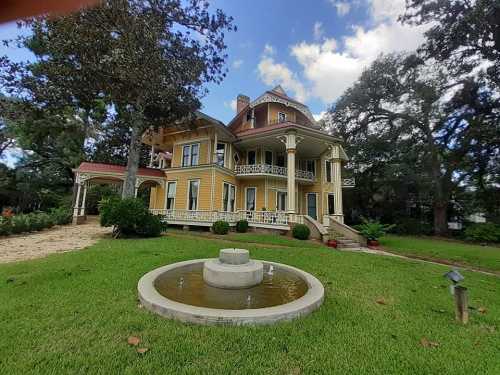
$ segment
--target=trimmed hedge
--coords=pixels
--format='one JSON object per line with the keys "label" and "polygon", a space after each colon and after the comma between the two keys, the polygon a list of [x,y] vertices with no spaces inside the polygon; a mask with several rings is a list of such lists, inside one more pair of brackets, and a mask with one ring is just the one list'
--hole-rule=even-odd
{"label": "trimmed hedge", "polygon": [[221,220],[220,220],[213,223],[212,228],[213,233],[223,235],[227,234],[229,231],[229,223],[225,221]]}
{"label": "trimmed hedge", "polygon": [[239,233],[245,233],[248,231],[249,225],[248,221],[246,220],[239,220],[236,224],[236,231]]}
{"label": "trimmed hedge", "polygon": [[62,225],[70,223],[72,218],[71,210],[63,207],[55,209],[48,213],[42,212],[35,212],[27,214],[21,214],[5,217],[0,217],[0,235],[20,234],[30,232],[40,231],[44,229],[53,227],[55,225]]}
{"label": "trimmed hedge", "polygon": [[309,238],[310,234],[310,230],[306,225],[302,224],[298,224],[294,226],[292,232],[293,237],[300,240],[306,240]]}
{"label": "trimmed hedge", "polygon": [[122,200],[118,198],[109,198],[101,201],[99,205],[100,215],[100,221],[101,225],[107,227],[112,226],[114,237],[117,238],[123,236],[158,237],[167,229],[167,223],[158,216],[151,214],[140,198],[128,198]]}

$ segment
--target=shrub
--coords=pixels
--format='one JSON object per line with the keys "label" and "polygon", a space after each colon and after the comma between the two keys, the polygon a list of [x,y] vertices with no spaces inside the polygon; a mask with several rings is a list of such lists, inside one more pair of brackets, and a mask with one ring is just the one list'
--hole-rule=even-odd
{"label": "shrub", "polygon": [[12,229],[12,233],[17,234],[31,231],[29,216],[23,214],[19,214],[14,216],[11,218]]}
{"label": "shrub", "polygon": [[229,223],[225,221],[221,220],[214,222],[212,226],[212,231],[216,234],[224,235],[228,233],[229,229]]}
{"label": "shrub", "polygon": [[470,241],[481,242],[500,242],[500,225],[496,225],[492,223],[479,223],[467,226],[465,230],[465,239]]}
{"label": "shrub", "polygon": [[395,225],[391,225],[383,224],[376,220],[371,220],[363,219],[363,224],[355,226],[356,229],[360,231],[363,236],[369,240],[376,240],[379,238],[384,236],[387,232],[395,227]]}
{"label": "shrub", "polygon": [[433,235],[433,229],[432,224],[418,219],[412,218],[402,218],[397,220],[397,225],[392,228],[391,232],[396,234],[403,235]]}
{"label": "shrub", "polygon": [[61,206],[62,207],[55,208],[50,211],[50,215],[52,219],[54,224],[59,225],[64,225],[68,224],[72,222],[72,212],[69,208]]}
{"label": "shrub", "polygon": [[11,219],[8,217],[0,217],[0,235],[3,236],[11,234],[12,230],[12,226]]}
{"label": "shrub", "polygon": [[119,237],[123,235],[136,235],[149,237],[162,235],[160,234],[166,230],[166,223],[159,218],[152,215],[144,204],[141,199],[133,198],[122,199],[114,198],[105,199],[100,202],[100,221],[102,226],[113,226],[113,232],[115,237]]}
{"label": "shrub", "polygon": [[310,230],[306,225],[302,224],[298,224],[294,226],[292,232],[293,237],[300,240],[306,240],[309,238],[310,234]]}
{"label": "shrub", "polygon": [[247,220],[239,220],[236,224],[236,231],[239,233],[246,233],[248,230],[249,225]]}

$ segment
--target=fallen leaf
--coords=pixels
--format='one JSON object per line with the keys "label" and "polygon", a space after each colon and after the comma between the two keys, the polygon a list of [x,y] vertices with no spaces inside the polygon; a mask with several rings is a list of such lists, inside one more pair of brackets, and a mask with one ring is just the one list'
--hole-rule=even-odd
{"label": "fallen leaf", "polygon": [[484,314],[488,311],[487,310],[485,307],[479,307],[478,310],[479,313]]}
{"label": "fallen leaf", "polygon": [[130,336],[127,341],[128,344],[132,346],[136,346],[140,343],[140,339],[138,337],[134,336]]}
{"label": "fallen leaf", "polygon": [[145,354],[148,350],[149,352],[149,348],[138,348],[136,349],[137,353],[141,354]]}
{"label": "fallen leaf", "polygon": [[375,301],[378,304],[382,305],[386,305],[387,303],[384,298],[380,298]]}
{"label": "fallen leaf", "polygon": [[420,341],[421,345],[424,347],[435,347],[439,346],[439,343],[430,341],[425,337],[423,337]]}

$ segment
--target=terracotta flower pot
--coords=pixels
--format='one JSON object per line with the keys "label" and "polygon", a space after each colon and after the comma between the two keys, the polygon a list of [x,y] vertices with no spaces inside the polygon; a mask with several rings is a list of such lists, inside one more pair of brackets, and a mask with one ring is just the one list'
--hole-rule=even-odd
{"label": "terracotta flower pot", "polygon": [[327,246],[334,248],[337,248],[337,241],[335,240],[328,240]]}
{"label": "terracotta flower pot", "polygon": [[379,245],[379,241],[377,240],[368,240],[367,243],[368,247],[378,247]]}

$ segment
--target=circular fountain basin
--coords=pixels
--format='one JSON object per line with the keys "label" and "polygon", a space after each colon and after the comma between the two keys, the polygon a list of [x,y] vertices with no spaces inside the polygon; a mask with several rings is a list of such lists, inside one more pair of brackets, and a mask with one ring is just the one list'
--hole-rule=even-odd
{"label": "circular fountain basin", "polygon": [[219,259],[212,259],[205,262],[203,269],[203,280],[209,285],[213,287],[227,289],[239,289],[248,288],[260,284],[263,279],[263,266],[262,262],[249,259],[249,251],[245,249],[230,248],[220,250]]}
{"label": "circular fountain basin", "polygon": [[244,289],[223,289],[209,285],[203,278],[203,265],[215,259],[200,259],[176,263],[158,268],[148,273],[141,278],[138,285],[139,298],[144,307],[162,316],[185,322],[214,325],[246,325],[269,324],[294,319],[309,314],[322,304],[324,297],[324,289],[320,281],[310,274],[294,267],[274,262],[259,261],[263,267],[263,278],[261,283]]}

